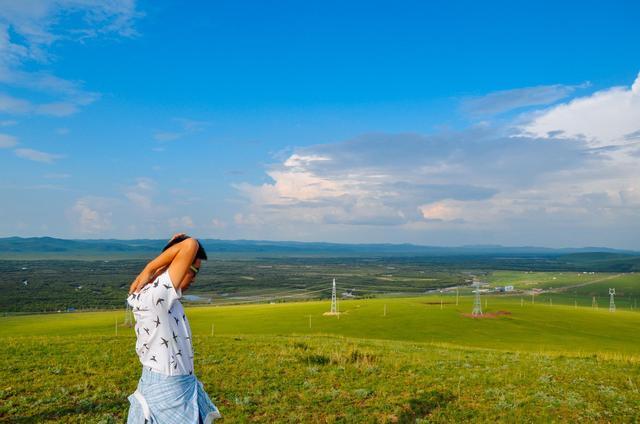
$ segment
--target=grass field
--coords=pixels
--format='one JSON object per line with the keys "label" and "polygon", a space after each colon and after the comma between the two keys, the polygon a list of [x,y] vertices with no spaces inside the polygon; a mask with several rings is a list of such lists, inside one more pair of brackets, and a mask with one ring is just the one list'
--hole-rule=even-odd
{"label": "grass field", "polygon": [[[313,302],[188,308],[187,312],[194,335],[196,372],[228,422],[414,422],[419,418],[434,422],[552,422],[632,422],[640,420],[640,333],[640,311],[622,308],[611,314],[605,306],[598,309],[554,302],[552,306],[537,299],[534,305],[519,296],[484,296],[487,312],[509,311],[495,319],[473,319],[464,315],[471,311],[472,297],[462,295],[457,306],[455,294],[410,298],[383,298],[340,302],[341,318],[321,315],[330,308],[328,302]],[[124,319],[124,311],[1,317],[0,356],[6,361],[0,372],[0,422],[123,422],[128,406],[127,396],[134,391],[140,369],[134,350],[133,329],[115,325]],[[637,290],[639,275],[622,275],[605,281],[628,285],[628,294]],[[568,300],[574,294],[561,292],[551,295]],[[571,287],[576,281],[568,278],[561,283]],[[521,274],[504,278],[532,278]]]}

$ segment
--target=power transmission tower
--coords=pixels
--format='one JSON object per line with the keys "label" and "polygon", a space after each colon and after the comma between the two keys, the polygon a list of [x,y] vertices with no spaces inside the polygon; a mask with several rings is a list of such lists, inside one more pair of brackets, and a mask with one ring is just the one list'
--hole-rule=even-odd
{"label": "power transmission tower", "polygon": [[334,277],[333,279],[332,290],[332,294],[331,307],[330,311],[324,314],[325,315],[339,315],[337,298],[336,287],[336,281]]}
{"label": "power transmission tower", "polygon": [[610,301],[609,308],[609,312],[615,312],[616,310],[614,299],[615,293],[615,288],[609,288]]}
{"label": "power transmission tower", "polygon": [[474,306],[473,307],[472,316],[481,316],[483,315],[481,302],[480,293],[480,284],[479,280],[474,280],[475,292]]}
{"label": "power transmission tower", "polygon": [[324,313],[323,315],[327,316],[331,316],[335,315],[339,318],[340,313],[339,313],[337,297],[336,282],[335,278],[333,278],[332,291],[331,306],[330,311]]}

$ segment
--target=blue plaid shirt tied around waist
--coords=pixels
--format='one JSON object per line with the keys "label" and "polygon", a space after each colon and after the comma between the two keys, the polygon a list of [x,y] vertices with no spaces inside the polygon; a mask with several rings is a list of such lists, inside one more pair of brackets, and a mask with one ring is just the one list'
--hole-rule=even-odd
{"label": "blue plaid shirt tied around waist", "polygon": [[196,424],[200,423],[209,424],[222,416],[205,391],[201,382],[193,375],[178,375],[168,376],[153,371],[147,368],[143,368],[142,375],[139,381],[137,389],[133,394],[129,396],[130,405],[127,424]]}

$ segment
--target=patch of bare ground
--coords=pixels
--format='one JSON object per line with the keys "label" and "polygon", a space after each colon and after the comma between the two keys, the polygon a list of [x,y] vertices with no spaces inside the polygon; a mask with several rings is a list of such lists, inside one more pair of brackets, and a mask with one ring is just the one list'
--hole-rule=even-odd
{"label": "patch of bare ground", "polygon": [[481,315],[474,315],[470,313],[462,314],[465,318],[466,317],[474,319],[494,319],[498,318],[502,316],[510,316],[512,313],[509,311],[498,311],[494,312],[490,312],[484,313]]}

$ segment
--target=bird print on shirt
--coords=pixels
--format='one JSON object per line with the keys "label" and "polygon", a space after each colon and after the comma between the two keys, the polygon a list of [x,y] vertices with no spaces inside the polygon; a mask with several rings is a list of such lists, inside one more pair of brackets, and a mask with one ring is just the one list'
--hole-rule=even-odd
{"label": "bird print on shirt", "polygon": [[[161,277],[141,288],[140,292],[130,294],[130,303],[137,323],[134,331],[138,339],[137,352],[144,367],[149,367],[153,370],[173,375],[177,374],[195,375],[193,364],[192,339],[185,312],[180,302],[178,292],[171,290],[173,286],[167,278]],[[175,322],[176,326],[171,325],[171,320],[167,321],[167,316],[171,316]],[[160,346],[164,345],[165,349],[159,347],[156,339],[160,339]],[[160,320],[160,314],[164,317]],[[139,298],[139,303],[135,301]]]}

